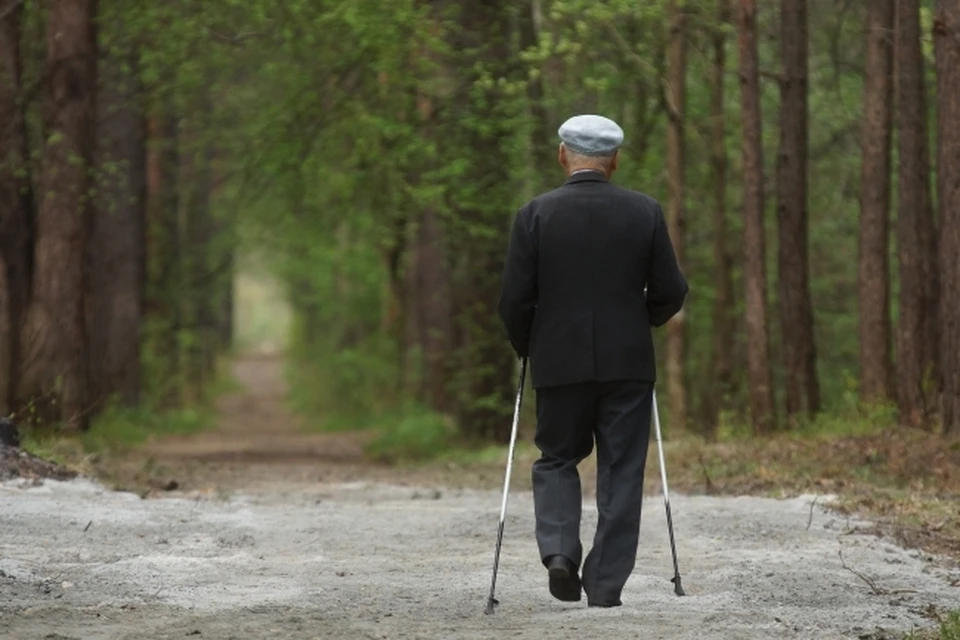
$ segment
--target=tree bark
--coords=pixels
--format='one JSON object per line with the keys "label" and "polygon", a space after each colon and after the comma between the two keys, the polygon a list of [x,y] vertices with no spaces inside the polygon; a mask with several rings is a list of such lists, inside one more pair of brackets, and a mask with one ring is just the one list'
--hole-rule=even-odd
{"label": "tree bark", "polygon": [[893,37],[895,0],[874,0],[868,4],[867,19],[864,91],[864,116],[862,134],[858,279],[859,307],[860,399],[866,403],[889,400],[892,396],[893,380],[891,348],[889,233],[892,110],[893,94]]}
{"label": "tree bark", "polygon": [[137,51],[105,51],[101,58],[98,109],[96,164],[99,181],[87,254],[90,273],[89,319],[91,398],[97,405],[115,396],[124,406],[135,406],[140,401],[140,350],[145,278],[146,130],[145,118],[140,103],[140,87],[136,72]]}
{"label": "tree bark", "polygon": [[213,239],[213,219],[211,211],[212,189],[212,146],[206,138],[210,123],[211,103],[206,91],[202,88],[188,120],[191,125],[181,130],[181,167],[180,180],[185,200],[184,234],[186,287],[183,298],[188,311],[188,347],[185,351],[185,370],[188,395],[193,402],[204,399],[206,384],[213,369],[216,326],[214,299],[216,293],[215,248],[211,243]]}
{"label": "tree bark", "polygon": [[179,299],[183,282],[180,257],[179,207],[180,203],[178,180],[180,157],[178,142],[179,125],[171,105],[165,104],[158,115],[148,121],[148,135],[151,142],[148,155],[147,236],[147,267],[146,306],[150,329],[151,384],[154,397],[162,408],[180,407],[180,358],[179,337],[182,319]]}
{"label": "tree bark", "polygon": [[732,259],[729,246],[726,216],[727,167],[728,163],[725,136],[726,132],[724,86],[726,70],[726,35],[722,27],[731,21],[729,0],[718,0],[717,25],[712,35],[713,60],[710,92],[710,181],[713,199],[713,247],[715,296],[712,315],[712,346],[707,374],[711,382],[706,385],[702,421],[704,435],[710,440],[715,439],[719,423],[719,415],[723,399],[730,390],[732,374],[732,351],[735,326],[732,269]]}
{"label": "tree bark", "polygon": [[779,251],[779,302],[786,381],[786,415],[792,422],[800,412],[813,416],[820,409],[820,395],[816,369],[816,354],[813,310],[809,285],[807,188],[808,176],[808,34],[807,0],[782,0],[780,4],[781,22],[780,142],[777,164]]}
{"label": "tree bark", "polygon": [[[465,82],[455,100],[467,116],[449,120],[450,129],[446,133],[457,137],[471,158],[469,169],[470,183],[458,199],[456,216],[460,225],[456,248],[466,267],[460,273],[453,313],[459,326],[453,337],[460,354],[458,413],[459,422],[465,432],[480,439],[502,442],[509,440],[513,387],[512,376],[515,360],[502,336],[502,330],[496,310],[507,239],[503,212],[513,199],[515,183],[511,174],[512,154],[508,141],[513,133],[512,123],[518,114],[514,109],[518,102],[496,82],[488,86],[478,82],[477,66],[494,78],[507,78],[511,72],[509,3],[502,0],[460,3],[460,27],[455,37],[454,51],[462,52],[458,66],[466,71]],[[477,230],[496,229],[500,225],[505,231],[490,233]]]}
{"label": "tree bark", "polygon": [[33,294],[24,329],[25,351],[19,396],[34,403],[36,417],[45,421],[62,421],[69,429],[84,430],[89,426],[90,408],[85,311],[85,247],[89,233],[91,172],[93,156],[96,95],[96,40],[94,26],[95,0],[56,0],[50,3],[47,30],[47,72],[49,76],[49,105],[46,118],[46,140],[42,159],[41,196],[38,208],[36,254]]}
{"label": "tree bark", "polygon": [[417,228],[414,271],[415,275],[417,336],[423,355],[420,396],[429,407],[441,413],[451,410],[449,382],[451,370],[450,365],[452,324],[449,273],[440,218],[433,208],[429,207],[424,210]]}
{"label": "tree bark", "polygon": [[741,97],[743,128],[745,299],[746,307],[745,316],[747,343],[747,364],[751,419],[756,433],[765,434],[775,429],[776,421],[774,410],[772,378],[771,374],[765,256],[764,203],[764,187],[757,31],[757,8],[755,0],[740,0],[738,15]]}
{"label": "tree bark", "polygon": [[943,429],[945,434],[960,434],[960,71],[960,0],[938,0],[934,17],[933,33],[936,59],[938,108],[938,198],[941,229],[940,236],[940,255],[942,274],[940,297],[940,348],[943,385]]}
{"label": "tree bark", "polygon": [[929,426],[935,405],[937,334],[939,276],[937,272],[936,240],[930,194],[930,162],[928,144],[927,104],[920,36],[919,0],[898,0],[896,20],[897,125],[899,130],[898,251],[900,278],[900,313],[897,329],[897,361],[898,401],[901,423],[913,427]]}
{"label": "tree bark", "polygon": [[[681,268],[684,264],[686,224],[684,205],[685,185],[685,162],[686,58],[686,8],[683,0],[670,0],[668,8],[670,24],[667,48],[667,94],[668,116],[666,160],[667,168],[667,199],[666,216],[669,231]],[[682,310],[667,324],[666,382],[671,421],[685,428],[688,421],[685,373],[686,351],[686,328],[685,315]]]}
{"label": "tree bark", "polygon": [[0,416],[15,410],[18,374],[21,357],[21,333],[31,290],[34,205],[28,161],[29,155],[25,113],[20,99],[22,88],[22,65],[20,47],[23,8],[18,3],[0,21],[0,225],[0,331]]}
{"label": "tree bark", "polygon": [[219,280],[219,291],[217,297],[218,304],[217,317],[217,337],[218,349],[222,352],[226,352],[233,348],[234,338],[234,325],[235,303],[234,291],[235,263],[234,249],[230,247],[225,258],[224,272]]}

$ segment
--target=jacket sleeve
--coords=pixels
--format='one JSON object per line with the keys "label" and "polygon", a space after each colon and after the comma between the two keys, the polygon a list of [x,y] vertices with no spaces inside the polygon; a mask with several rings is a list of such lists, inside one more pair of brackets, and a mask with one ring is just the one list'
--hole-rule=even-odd
{"label": "jacket sleeve", "polygon": [[521,209],[514,220],[504,267],[498,308],[500,317],[504,325],[511,344],[519,357],[527,357],[533,320],[538,298],[538,258],[536,244],[527,225],[528,209]]}
{"label": "jacket sleeve", "polygon": [[655,227],[652,242],[651,260],[647,283],[646,305],[650,322],[653,327],[659,327],[665,324],[681,310],[689,289],[688,284],[679,266],[661,207],[657,206]]}

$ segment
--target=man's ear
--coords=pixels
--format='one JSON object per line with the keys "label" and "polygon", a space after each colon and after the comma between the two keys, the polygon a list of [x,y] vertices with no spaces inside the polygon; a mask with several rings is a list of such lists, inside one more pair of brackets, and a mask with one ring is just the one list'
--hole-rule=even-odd
{"label": "man's ear", "polygon": [[557,158],[558,162],[562,167],[566,168],[566,164],[567,160],[566,157],[566,153],[564,145],[561,142],[558,146],[558,153]]}
{"label": "man's ear", "polygon": [[619,150],[617,150],[614,155],[611,161],[610,168],[610,172],[611,174],[618,169],[619,155]]}

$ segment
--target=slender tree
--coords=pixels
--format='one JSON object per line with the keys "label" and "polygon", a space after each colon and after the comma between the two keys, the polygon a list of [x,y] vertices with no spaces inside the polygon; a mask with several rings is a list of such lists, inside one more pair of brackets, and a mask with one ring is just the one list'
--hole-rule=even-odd
{"label": "slender tree", "polygon": [[36,260],[32,298],[25,325],[23,342],[26,347],[20,379],[20,397],[34,402],[35,414],[44,420],[61,421],[75,431],[88,427],[91,410],[88,383],[85,308],[85,249],[89,228],[91,173],[94,147],[97,52],[94,24],[95,0],[56,0],[48,4],[46,72],[49,76],[45,130],[37,221]]}
{"label": "slender tree", "polygon": [[893,39],[895,0],[875,0],[868,4],[867,14],[864,92],[864,116],[861,136],[862,146],[858,275],[860,371],[860,397],[865,403],[891,399],[893,386],[889,270],[889,224],[893,82]]}
{"label": "slender tree", "polygon": [[[686,10],[684,0],[670,0],[668,5],[669,23],[666,63],[666,100],[668,108],[667,145],[666,153],[667,177],[667,201],[666,214],[669,231],[680,265],[684,263],[684,241],[686,230],[684,203],[686,157],[685,152],[686,69]],[[671,418],[676,424],[685,426],[687,422],[687,396],[685,380],[686,345],[686,330],[685,315],[681,310],[667,325],[666,383]]]}
{"label": "slender tree", "polygon": [[454,343],[458,351],[459,421],[468,434],[504,442],[510,435],[509,416],[513,391],[511,377],[515,362],[509,348],[502,340],[502,329],[496,312],[503,258],[506,252],[508,216],[503,215],[515,205],[509,141],[522,115],[518,110],[519,102],[505,90],[504,83],[511,75],[510,38],[511,34],[510,3],[496,0],[485,2],[461,2],[458,28],[454,32],[454,47],[460,57],[457,66],[467,74],[455,99],[462,116],[447,120],[449,134],[460,130],[460,141],[469,157],[469,184],[460,189],[455,205],[459,228],[456,241],[458,284],[452,303],[457,324]]}
{"label": "slender tree", "polygon": [[914,427],[929,425],[934,404],[937,349],[938,281],[935,232],[930,194],[930,163],[928,142],[927,103],[920,35],[919,0],[898,0],[896,37],[897,115],[899,154],[898,222],[897,227],[900,280],[899,317],[897,328],[897,374],[898,404],[903,424]]}
{"label": "slender tree", "polygon": [[738,20],[741,97],[743,132],[745,299],[746,305],[747,369],[751,418],[756,432],[765,434],[775,428],[775,418],[769,344],[764,219],[764,188],[758,47],[757,40],[757,5],[755,0],[739,0]]}
{"label": "slender tree", "polygon": [[181,368],[179,338],[182,322],[180,299],[182,288],[182,271],[180,262],[181,240],[179,225],[180,196],[179,191],[179,123],[168,100],[162,100],[148,120],[147,191],[147,231],[146,306],[149,316],[147,337],[151,367],[151,390],[162,408],[178,407],[181,402],[179,387]]}
{"label": "slender tree", "polygon": [[212,245],[214,227],[212,204],[213,183],[212,178],[213,148],[207,132],[212,124],[212,106],[209,88],[200,88],[191,107],[189,126],[181,130],[181,181],[184,185],[184,272],[186,287],[183,293],[186,323],[189,328],[190,341],[185,353],[186,365],[185,370],[189,393],[195,401],[202,399],[215,362],[215,342],[216,320],[215,312],[216,254]]}
{"label": "slender tree", "polygon": [[811,415],[820,410],[820,394],[817,376],[813,309],[810,292],[808,254],[808,100],[808,37],[807,0],[782,0],[780,4],[780,43],[782,68],[780,82],[780,141],[777,162],[779,253],[779,308],[786,376],[786,415],[791,419],[804,412]]}
{"label": "slender tree", "polygon": [[960,433],[960,72],[960,0],[937,0],[933,31],[935,46],[937,79],[938,147],[938,199],[941,229],[940,238],[940,254],[942,273],[940,297],[940,331],[943,384],[943,432],[950,434]]}
{"label": "slender tree", "polygon": [[710,93],[710,180],[713,204],[713,247],[715,296],[712,315],[712,344],[710,362],[707,373],[711,380],[704,393],[703,425],[706,435],[712,439],[716,434],[721,403],[731,384],[732,370],[732,335],[734,328],[734,297],[731,259],[726,218],[727,164],[725,101],[726,50],[727,36],[724,28],[730,21],[730,0],[718,0],[716,25],[712,35],[713,54]]}
{"label": "slender tree", "polygon": [[34,206],[28,160],[29,156],[26,120],[21,93],[22,85],[21,38],[23,6],[16,2],[0,19],[0,224],[0,416],[15,408],[18,373],[21,356],[21,331],[29,299],[31,285]]}
{"label": "slender tree", "polygon": [[421,348],[423,359],[420,396],[432,408],[439,412],[451,410],[449,375],[450,377],[449,358],[453,328],[450,298],[451,294],[445,236],[441,218],[434,207],[426,207],[417,225],[413,271],[415,280],[417,341]]}
{"label": "slender tree", "polygon": [[[88,253],[89,278],[88,329],[90,344],[91,399],[97,404],[114,396],[127,406],[137,405],[140,398],[141,326],[145,279],[146,122],[141,103],[142,90],[137,75],[137,50],[132,45],[116,43],[113,47],[102,48],[100,61],[96,161],[98,183]],[[113,16],[112,28],[122,31],[118,16]]]}

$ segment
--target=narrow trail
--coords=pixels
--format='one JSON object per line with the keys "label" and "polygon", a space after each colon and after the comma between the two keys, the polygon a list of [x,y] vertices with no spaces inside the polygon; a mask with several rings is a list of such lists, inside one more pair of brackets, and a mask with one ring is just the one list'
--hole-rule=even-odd
{"label": "narrow trail", "polygon": [[[519,640],[628,638],[749,640],[790,639],[900,640],[906,631],[933,626],[936,614],[960,603],[960,573],[943,567],[922,552],[905,550],[867,533],[871,525],[823,511],[808,495],[786,501],[751,497],[671,496],[686,598],[673,596],[669,545],[661,497],[655,493],[646,497],[637,564],[623,596],[624,607],[599,611],[551,599],[537,554],[530,491],[511,492],[497,595],[502,603],[494,616],[484,616],[500,502],[499,488],[469,489],[455,471],[440,475],[381,467],[364,460],[362,434],[305,434],[285,407],[282,364],[277,358],[246,357],[233,365],[241,389],[221,399],[219,425],[206,433],[157,441],[142,449],[138,463],[162,467],[182,481],[182,489],[143,498],[135,493],[114,491],[93,482],[0,483],[0,638],[16,640],[171,640],[175,638],[319,640]],[[583,541],[588,547],[597,516],[590,499],[584,502]]]}
{"label": "narrow trail", "polygon": [[233,361],[231,373],[239,387],[218,400],[218,420],[215,428],[191,435],[168,437],[151,442],[138,450],[138,456],[160,465],[183,486],[228,491],[275,491],[279,485],[300,485],[334,481],[354,481],[387,478],[389,470],[366,459],[363,448],[366,441],[372,434],[363,432],[311,433],[303,431],[301,419],[291,413],[286,404],[287,389],[283,377],[283,361],[277,354],[243,356]]}

